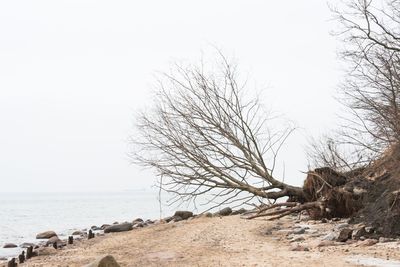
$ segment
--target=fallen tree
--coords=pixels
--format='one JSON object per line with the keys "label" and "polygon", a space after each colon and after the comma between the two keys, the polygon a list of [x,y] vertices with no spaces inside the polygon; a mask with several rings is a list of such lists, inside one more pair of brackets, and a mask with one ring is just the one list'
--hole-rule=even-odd
{"label": "fallen tree", "polygon": [[[154,109],[140,115],[137,125],[139,135],[133,140],[136,150],[133,156],[135,162],[154,169],[160,178],[160,188],[176,195],[175,201],[195,200],[200,195],[208,194],[212,196],[209,202],[216,202],[216,206],[235,203],[239,205],[250,203],[256,198],[262,203],[252,212],[247,214],[248,218],[266,217],[271,220],[291,214],[305,211],[313,218],[351,217],[355,222],[363,222],[376,228],[376,233],[387,236],[400,235],[400,110],[399,104],[400,80],[400,5],[398,1],[383,1],[379,9],[372,1],[350,0],[345,11],[333,10],[344,27],[340,34],[347,45],[342,54],[351,67],[342,91],[346,97],[344,102],[352,116],[345,117],[348,124],[333,143],[326,143],[327,149],[318,150],[315,155],[316,168],[308,172],[303,187],[292,186],[277,178],[274,171],[279,150],[294,129],[290,124],[278,130],[274,116],[267,116],[258,98],[251,97],[244,84],[239,83],[235,66],[222,56],[218,70],[206,71],[204,66],[177,66],[174,72],[162,75]],[[346,155],[337,148],[343,145],[352,147],[351,153]],[[287,202],[275,202],[281,198]]]}

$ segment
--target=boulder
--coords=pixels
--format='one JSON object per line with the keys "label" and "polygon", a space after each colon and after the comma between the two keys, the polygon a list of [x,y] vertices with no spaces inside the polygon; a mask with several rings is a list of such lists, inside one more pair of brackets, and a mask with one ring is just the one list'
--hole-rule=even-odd
{"label": "boulder", "polygon": [[55,236],[51,237],[46,243],[46,246],[52,245],[52,244],[61,242],[61,240],[57,237],[59,236]]}
{"label": "boulder", "polygon": [[347,223],[342,223],[340,224],[339,224],[335,226],[335,230],[340,231],[341,230],[349,227],[349,224]]}
{"label": "boulder", "polygon": [[94,225],[95,226],[91,226],[91,230],[95,231],[102,230],[101,227],[96,226]]}
{"label": "boulder", "polygon": [[181,218],[183,220],[185,220],[191,217],[193,217],[193,212],[187,211],[176,211],[173,217],[177,217],[177,216]]}
{"label": "boulder", "polygon": [[3,245],[3,248],[14,248],[19,247],[15,244],[11,243],[7,243]]}
{"label": "boulder", "polygon": [[345,242],[349,239],[351,239],[353,230],[348,228],[343,228],[345,229],[341,229],[339,235],[337,239],[340,242]]}
{"label": "boulder", "polygon": [[103,230],[111,225],[107,224],[104,224],[100,227],[101,229],[102,230]]}
{"label": "boulder", "polygon": [[144,220],[140,218],[137,218],[131,222],[134,224],[136,224],[144,222]]}
{"label": "boulder", "polygon": [[71,234],[74,235],[80,235],[81,236],[85,234],[84,232],[80,231],[75,231]]}
{"label": "boulder", "polygon": [[366,235],[367,233],[365,229],[365,226],[362,226],[358,228],[354,230],[353,229],[352,238],[355,240],[357,240],[361,238],[361,237]]}
{"label": "boulder", "polygon": [[222,216],[226,216],[231,215],[232,211],[233,210],[229,207],[227,207],[223,209],[218,212],[218,215]]}
{"label": "boulder", "polygon": [[113,256],[109,255],[105,256],[103,256],[99,258],[93,262],[84,266],[85,267],[120,267],[120,266],[116,261]]}
{"label": "boulder", "polygon": [[336,233],[332,232],[330,233],[329,233],[322,238],[322,240],[331,241],[335,240],[336,238],[337,240],[338,235]]}
{"label": "boulder", "polygon": [[104,233],[119,232],[129,231],[133,229],[133,224],[131,223],[124,223],[120,224],[115,224],[105,228],[104,231]]}
{"label": "boulder", "polygon": [[54,236],[58,236],[57,235],[54,231],[47,231],[45,232],[44,232],[37,234],[36,239],[48,239]]}

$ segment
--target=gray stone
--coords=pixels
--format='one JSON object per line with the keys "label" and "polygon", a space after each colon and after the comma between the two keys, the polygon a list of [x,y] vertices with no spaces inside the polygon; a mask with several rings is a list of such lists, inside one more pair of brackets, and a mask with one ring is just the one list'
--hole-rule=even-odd
{"label": "gray stone", "polygon": [[296,236],[298,237],[294,237],[289,241],[292,242],[300,242],[305,241],[305,238],[301,236]]}
{"label": "gray stone", "polygon": [[116,261],[113,256],[109,255],[105,256],[103,256],[99,258],[95,261],[89,264],[84,266],[85,267],[120,267],[120,266]]}
{"label": "gray stone", "polygon": [[57,237],[59,236],[55,236],[51,237],[46,243],[46,246],[52,245],[52,244],[61,242],[61,240]]}
{"label": "gray stone", "polygon": [[295,235],[300,234],[304,234],[306,229],[304,228],[298,228],[293,230],[293,234],[297,234]]}
{"label": "gray stone", "polygon": [[232,209],[229,207],[227,207],[223,209],[218,212],[218,215],[223,216],[227,216],[231,214],[232,213]]}
{"label": "gray stone", "polygon": [[121,224],[115,224],[105,228],[104,231],[104,233],[119,232],[129,231],[133,229],[133,224],[131,223],[125,223]]}
{"label": "gray stone", "polygon": [[107,224],[104,224],[100,227],[101,229],[102,230],[103,230],[111,225]]}
{"label": "gray stone", "polygon": [[347,223],[342,223],[340,224],[339,224],[335,226],[335,230],[340,231],[341,230],[349,227],[349,224]]}
{"label": "gray stone", "polygon": [[365,229],[365,226],[362,226],[358,228],[354,230],[353,229],[352,238],[352,239],[357,240],[366,235],[367,233]]}
{"label": "gray stone", "polygon": [[383,237],[379,237],[379,243],[384,243],[396,241],[394,239],[390,238]]}
{"label": "gray stone", "polygon": [[232,212],[232,215],[236,215],[245,213],[247,210],[243,208],[240,209]]}
{"label": "gray stone", "polygon": [[348,228],[343,228],[345,229],[341,229],[339,235],[337,239],[340,242],[345,242],[352,237],[352,234],[353,230]]}
{"label": "gray stone", "polygon": [[80,236],[86,234],[84,232],[80,231],[75,231],[71,234],[74,235],[79,235]]}
{"label": "gray stone", "polygon": [[15,244],[11,243],[7,243],[3,245],[3,248],[14,248],[19,247]]}
{"label": "gray stone", "polygon": [[140,223],[144,222],[144,220],[140,218],[137,218],[131,222],[134,224]]}
{"label": "gray stone", "polygon": [[182,218],[182,220],[185,220],[191,217],[193,217],[193,212],[187,211],[176,211],[173,217],[179,216],[178,217]]}
{"label": "gray stone", "polygon": [[57,235],[54,231],[47,231],[45,232],[44,232],[37,234],[36,239],[48,239],[54,236],[58,236]]}
{"label": "gray stone", "polygon": [[329,233],[327,235],[322,238],[322,240],[332,241],[336,239],[337,239],[338,236],[339,235],[333,232]]}

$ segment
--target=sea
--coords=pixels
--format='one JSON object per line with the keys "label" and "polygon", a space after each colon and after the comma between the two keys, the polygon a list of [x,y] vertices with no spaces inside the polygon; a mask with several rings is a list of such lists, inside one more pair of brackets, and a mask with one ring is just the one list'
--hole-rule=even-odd
{"label": "sea", "polygon": [[89,229],[92,225],[100,226],[103,224],[111,224],[115,222],[120,222],[131,221],[136,218],[149,219],[156,219],[170,215],[176,207],[160,204],[158,190],[146,189],[140,190],[117,192],[91,192],[69,193],[0,193],[0,257],[10,257],[18,254],[23,250],[20,248],[3,248],[4,243],[12,243],[19,245],[25,242],[34,243],[39,242],[35,238],[37,233],[50,230],[54,231],[62,237],[66,237],[76,230]]}

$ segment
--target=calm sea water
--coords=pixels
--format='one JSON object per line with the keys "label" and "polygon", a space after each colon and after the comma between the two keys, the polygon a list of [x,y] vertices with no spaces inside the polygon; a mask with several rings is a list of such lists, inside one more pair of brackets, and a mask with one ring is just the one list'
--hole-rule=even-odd
{"label": "calm sea water", "polygon": [[[155,219],[160,217],[160,211],[157,190],[146,190],[111,193],[0,193],[0,257],[13,256],[20,252],[20,248],[14,249],[2,249],[4,243],[14,243],[19,245],[25,242],[38,242],[35,238],[36,234],[43,231],[53,230],[62,235],[66,235],[70,234],[75,230],[80,230],[84,228],[89,228],[93,225],[99,226],[106,223],[110,224],[116,221],[131,221],[135,218],[140,217],[144,219]],[[163,215],[170,214],[173,208],[163,206]]]}

